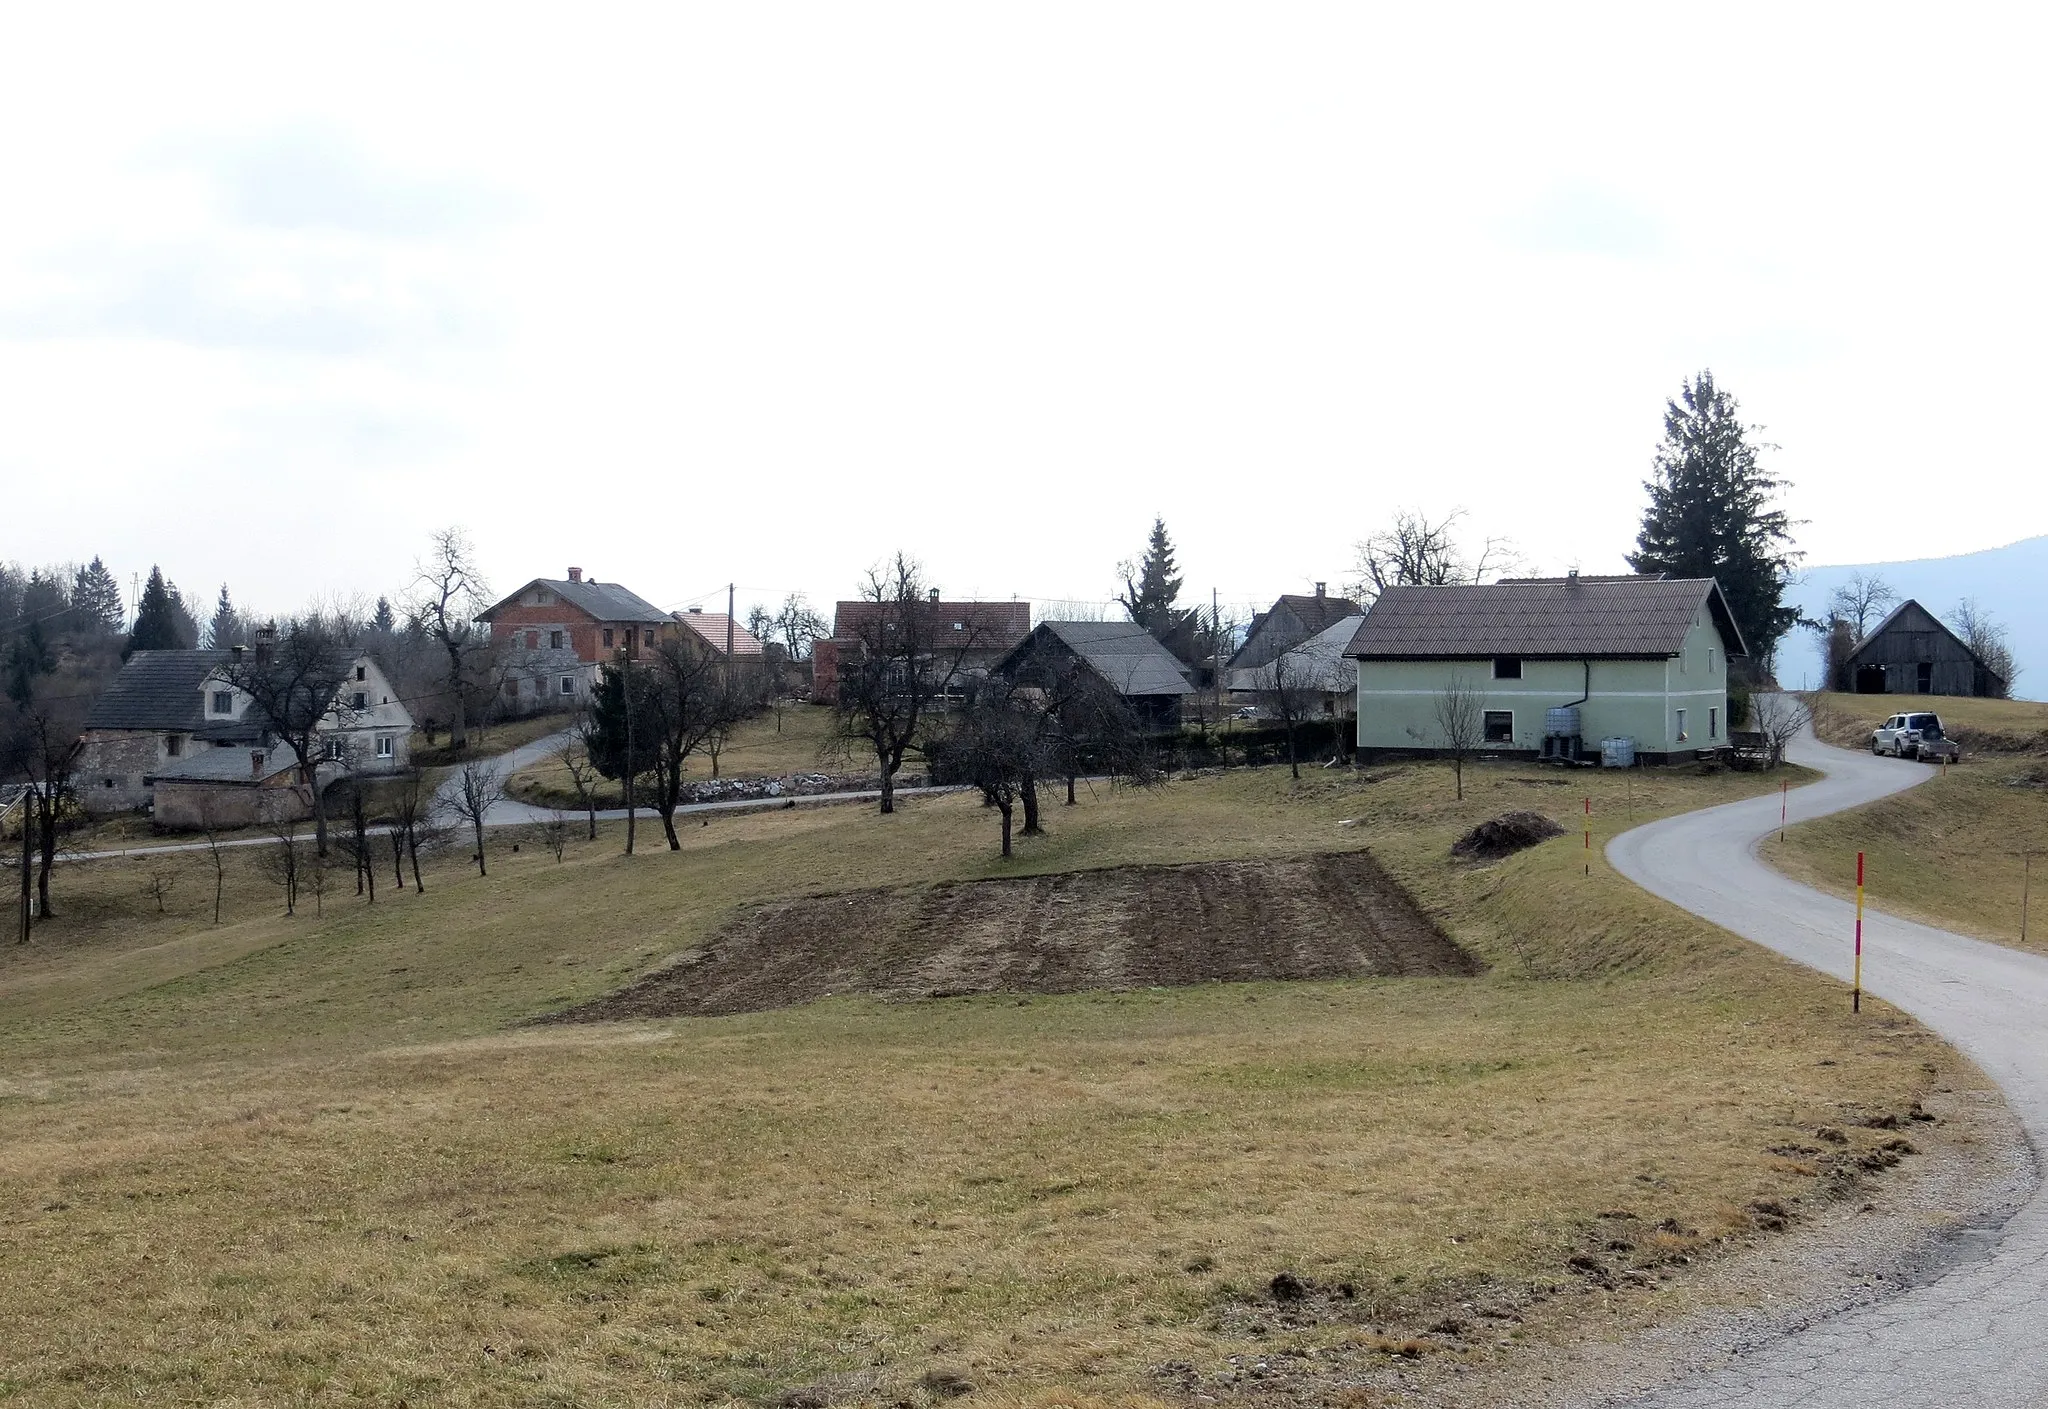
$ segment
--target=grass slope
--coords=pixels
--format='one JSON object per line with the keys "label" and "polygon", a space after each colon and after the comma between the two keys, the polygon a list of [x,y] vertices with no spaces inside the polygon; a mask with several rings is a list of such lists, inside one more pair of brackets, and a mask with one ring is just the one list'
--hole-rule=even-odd
{"label": "grass slope", "polygon": [[1817,732],[1844,747],[1864,747],[1877,722],[1900,710],[1934,709],[1965,744],[1965,762],[1907,791],[1863,808],[1796,826],[1782,844],[1772,837],[1762,854],[1788,875],[1839,895],[1854,896],[1855,854],[1866,853],[1866,893],[1870,903],[1891,913],[2002,943],[2019,944],[2024,873],[2023,852],[2035,851],[2028,948],[2042,949],[2048,930],[2048,756],[2048,705],[2033,702],[1885,696],[1829,695],[1817,712]]}
{"label": "grass slope", "polygon": [[[739,726],[721,753],[717,766],[721,778],[782,777],[796,773],[859,771],[872,768],[872,760],[856,751],[849,761],[834,757],[834,715],[830,709],[801,703],[783,705]],[[510,794],[531,804],[575,810],[582,806],[566,767],[550,759],[511,777]],[[617,783],[600,780],[597,791],[599,808],[623,807],[623,796]],[[685,777],[692,780],[709,779],[712,766],[709,755],[693,755],[686,763]]]}
{"label": "grass slope", "polygon": [[[808,1384],[825,1397],[919,1401],[945,1393],[948,1368],[999,1396],[1165,1393],[1154,1366],[1210,1377],[1235,1353],[1346,1375],[1427,1346],[1474,1361],[1559,1330],[1564,1303],[1653,1317],[1674,1262],[1843,1188],[1809,1140],[1819,1125],[1845,1127],[1855,1155],[1884,1138],[1857,1122],[1972,1077],[1931,1037],[1882,1009],[1853,1022],[1833,986],[1653,902],[1579,849],[1580,798],[1593,795],[1596,843],[1637,818],[1732,797],[1755,780],[1474,769],[1461,805],[1444,770],[1425,766],[1288,788],[1283,770],[1238,773],[1049,810],[1052,834],[997,862],[990,817],[965,797],[925,802],[891,819],[853,808],[740,817],[685,831],[684,850],[620,857],[614,832],[556,862],[533,849],[494,855],[488,880],[443,860],[423,895],[328,896],[323,917],[285,918],[255,872],[237,868],[221,927],[205,923],[211,885],[188,873],[160,918],[128,862],[97,862],[64,872],[59,917],[0,963],[0,1396],[22,1404],[322,1402],[645,1405],[764,1400]],[[744,905],[781,896],[1132,863],[1293,855],[1363,843],[1490,972],[1478,978],[1269,983],[893,1004],[857,999],[719,1019],[536,1030],[519,1020],[597,994],[702,941]],[[1574,833],[1487,868],[1450,865],[1448,842],[1480,818],[1526,806],[1552,813]],[[1280,1270],[1354,1294],[1322,1318],[1291,1317],[1262,1291]],[[1576,1255],[1603,1267],[1592,1302],[1552,1296]],[[1458,1302],[1502,1309],[1496,1317],[1424,1333]]]}

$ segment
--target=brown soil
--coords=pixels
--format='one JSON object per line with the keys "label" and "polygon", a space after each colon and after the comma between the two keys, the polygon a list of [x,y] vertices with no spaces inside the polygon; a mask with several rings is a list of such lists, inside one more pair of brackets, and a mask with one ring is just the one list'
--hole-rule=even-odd
{"label": "brown soil", "polygon": [[1469,860],[1496,860],[1563,834],[1565,829],[1540,813],[1516,811],[1504,814],[1479,825],[1452,846],[1452,855]]}
{"label": "brown soil", "polygon": [[1047,993],[1222,981],[1473,975],[1481,964],[1442,933],[1367,853],[1357,851],[1286,859],[1107,869],[1024,878],[807,897],[759,908],[730,925],[697,955],[602,998],[542,1020],[569,1022],[751,1012],[855,993],[905,1000],[999,990]]}

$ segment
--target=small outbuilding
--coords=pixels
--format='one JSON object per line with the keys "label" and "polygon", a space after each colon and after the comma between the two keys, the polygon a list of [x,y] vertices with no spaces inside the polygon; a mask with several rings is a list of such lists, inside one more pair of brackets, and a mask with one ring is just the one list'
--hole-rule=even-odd
{"label": "small outbuilding", "polygon": [[1182,698],[1196,691],[1182,663],[1144,627],[1134,622],[1066,622],[1042,622],[992,667],[991,673],[1030,684],[1035,673],[1063,673],[1076,662],[1108,684],[1124,701],[1141,727],[1158,733],[1174,729],[1180,724]]}
{"label": "small outbuilding", "polygon": [[1853,693],[1995,697],[2004,695],[2008,683],[1970,649],[1967,643],[1914,599],[1906,600],[1851,649],[1843,668],[1844,683]]}

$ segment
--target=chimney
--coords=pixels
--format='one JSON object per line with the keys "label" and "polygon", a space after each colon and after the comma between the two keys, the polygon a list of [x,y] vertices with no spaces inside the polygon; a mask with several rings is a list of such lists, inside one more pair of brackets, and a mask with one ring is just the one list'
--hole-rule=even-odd
{"label": "chimney", "polygon": [[269,665],[273,657],[276,640],[276,629],[274,625],[267,625],[256,629],[255,637],[254,659],[257,666]]}
{"label": "chimney", "polygon": [[1575,567],[1570,567],[1567,572],[1567,586],[1573,586],[1577,585],[1579,574],[1579,570]]}
{"label": "chimney", "polygon": [[245,648],[242,644],[236,644],[230,647],[231,658],[234,664],[239,665],[243,659]]}
{"label": "chimney", "polygon": [[935,605],[939,603],[940,599],[940,594],[938,588],[932,588],[929,593],[929,601]]}
{"label": "chimney", "polygon": [[252,750],[250,754],[251,772],[252,779],[260,781],[264,774],[265,753],[261,750]]}
{"label": "chimney", "polygon": [[694,614],[702,614],[702,609],[701,605],[693,605],[688,608],[689,613]]}
{"label": "chimney", "polygon": [[1326,583],[1322,581],[1315,582],[1315,590],[1314,594],[1317,599],[1323,599],[1326,595]]}
{"label": "chimney", "polygon": [[582,569],[577,566],[570,566],[567,570],[567,578],[570,583],[581,583],[582,579]]}

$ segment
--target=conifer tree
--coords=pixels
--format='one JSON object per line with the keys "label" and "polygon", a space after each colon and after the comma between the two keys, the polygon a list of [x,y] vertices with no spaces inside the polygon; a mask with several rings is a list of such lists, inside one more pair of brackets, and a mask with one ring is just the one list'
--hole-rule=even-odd
{"label": "conifer tree", "polygon": [[396,622],[394,609],[386,596],[379,595],[370,625],[377,633],[389,635],[396,629]]}
{"label": "conifer tree", "polygon": [[219,590],[216,606],[208,628],[208,644],[213,649],[219,650],[247,644],[244,639],[246,631],[245,624],[231,600],[228,584],[223,583]]}
{"label": "conifer tree", "polygon": [[1644,485],[1650,497],[1630,566],[1637,572],[1717,578],[1753,661],[1768,669],[1780,639],[1798,620],[1798,611],[1782,600],[1799,555],[1791,547],[1791,522],[1774,501],[1786,483],[1762,467],[1760,453],[1777,447],[1752,439],[1760,428],[1741,424],[1737,400],[1716,385],[1710,371],[1703,371],[1682,386],[1680,400],[1666,402],[1664,439],[1655,453],[1652,476]]}
{"label": "conifer tree", "polygon": [[78,570],[71,592],[71,603],[74,620],[80,629],[91,635],[106,635],[120,632],[126,611],[118,583],[98,555],[89,565]]}
{"label": "conifer tree", "polygon": [[1186,615],[1175,607],[1183,583],[1175,564],[1175,552],[1162,518],[1155,518],[1144,559],[1136,568],[1127,562],[1119,569],[1126,586],[1120,599],[1131,620],[1142,625],[1155,636],[1163,639],[1181,624]]}
{"label": "conifer tree", "polygon": [[139,605],[135,625],[128,642],[127,654],[142,650],[190,649],[196,642],[196,628],[175,587],[164,578],[158,566],[153,566]]}

